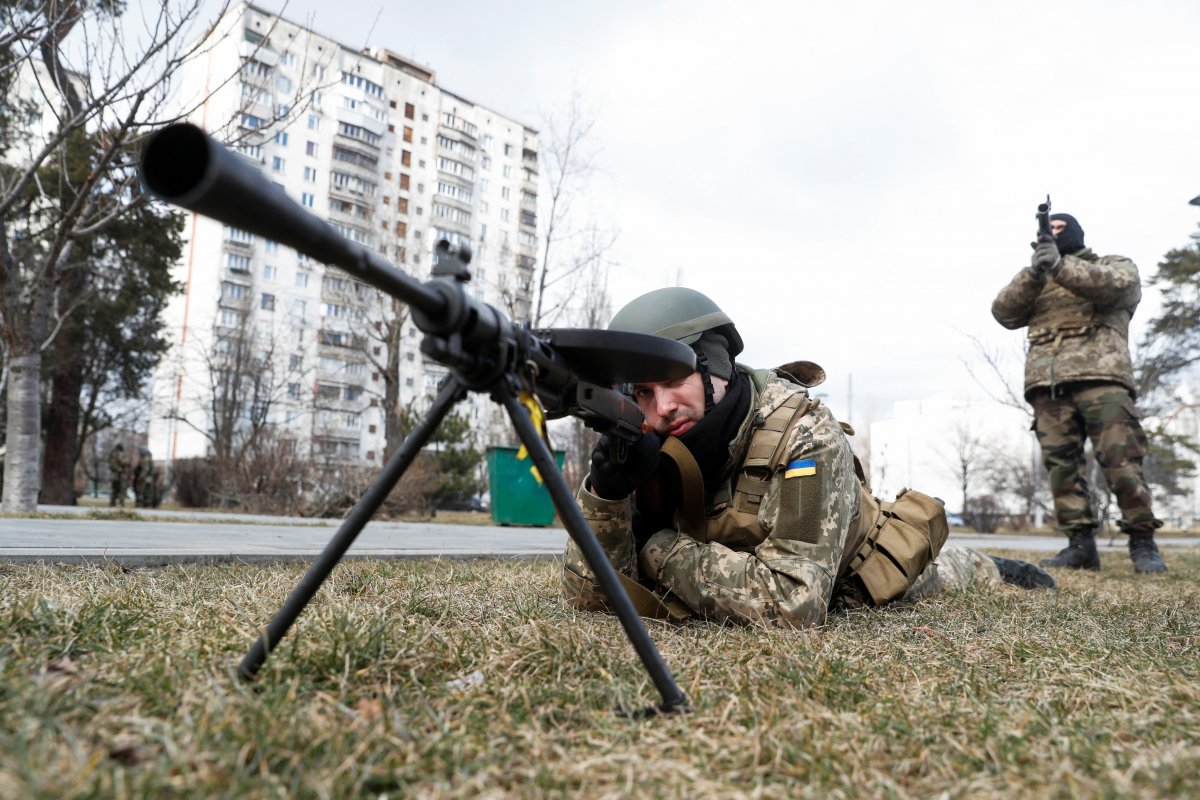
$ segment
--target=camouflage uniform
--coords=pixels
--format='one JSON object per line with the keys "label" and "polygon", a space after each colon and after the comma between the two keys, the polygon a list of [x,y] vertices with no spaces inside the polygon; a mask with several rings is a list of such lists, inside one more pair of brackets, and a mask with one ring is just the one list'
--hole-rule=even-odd
{"label": "camouflage uniform", "polygon": [[1128,324],[1142,296],[1137,268],[1130,260],[1119,256],[1098,257],[1087,248],[1063,258],[1055,277],[1039,279],[1031,268],[1024,269],[996,296],[991,313],[1007,329],[1029,326],[1024,395],[1034,408],[1036,430],[1053,492],[1057,525],[1066,533],[1091,534],[1097,528],[1082,470],[1085,439],[1090,438],[1109,487],[1124,515],[1119,525],[1125,533],[1150,534],[1162,524],[1151,511],[1151,497],[1141,472],[1147,443],[1133,399],[1132,365],[1128,345]]}
{"label": "camouflage uniform", "polygon": [[112,484],[112,492],[110,496],[110,506],[124,506],[130,463],[122,445],[117,445],[110,453],[108,461]]}
{"label": "camouflage uniform", "polygon": [[[755,428],[791,398],[807,396],[805,389],[776,372],[752,372],[739,364],[737,370],[751,374],[753,391],[748,413],[732,443],[725,481],[705,498],[707,525],[703,541],[673,528],[654,533],[639,553],[635,542],[631,499],[605,500],[589,491],[586,478],[576,499],[618,573],[670,592],[692,611],[709,618],[785,628],[820,624],[837,600],[839,581],[861,541],[852,541],[862,500],[852,452],[842,427],[821,404],[811,404],[790,433],[783,463],[812,459],[811,474],[787,478],[782,468],[761,477],[767,488],[756,510],[739,509],[735,494]],[[577,545],[569,540],[564,559],[563,585],[568,600],[582,609],[605,610],[605,597]],[[974,568],[977,557],[953,551],[948,557],[959,566],[940,576],[932,566],[916,580],[926,594],[946,588],[960,588],[974,581],[1001,582],[995,566]]]}

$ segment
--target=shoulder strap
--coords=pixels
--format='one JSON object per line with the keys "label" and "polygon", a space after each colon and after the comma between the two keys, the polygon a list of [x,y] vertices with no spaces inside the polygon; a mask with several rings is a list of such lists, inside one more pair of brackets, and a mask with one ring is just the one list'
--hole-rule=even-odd
{"label": "shoulder strap", "polygon": [[674,463],[679,473],[681,485],[681,495],[679,509],[684,532],[702,542],[707,540],[704,503],[704,482],[699,466],[687,447],[675,437],[669,435],[662,444],[661,453]]}

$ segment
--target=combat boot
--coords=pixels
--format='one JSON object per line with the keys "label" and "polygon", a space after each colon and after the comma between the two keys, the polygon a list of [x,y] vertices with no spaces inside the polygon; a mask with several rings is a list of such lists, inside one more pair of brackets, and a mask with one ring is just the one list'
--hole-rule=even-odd
{"label": "combat boot", "polygon": [[1094,530],[1069,532],[1069,544],[1055,556],[1041,561],[1040,565],[1044,567],[1056,567],[1097,571],[1101,569],[1100,560],[1096,546]]}
{"label": "combat boot", "polygon": [[1031,563],[1019,560],[990,556],[991,560],[995,563],[1002,579],[1006,583],[1027,589],[1038,589],[1043,588],[1052,589],[1056,587],[1055,579],[1041,568]]}
{"label": "combat boot", "polygon": [[1129,543],[1130,556],[1136,573],[1161,573],[1166,572],[1167,568],[1162,558],[1151,534],[1130,534]]}

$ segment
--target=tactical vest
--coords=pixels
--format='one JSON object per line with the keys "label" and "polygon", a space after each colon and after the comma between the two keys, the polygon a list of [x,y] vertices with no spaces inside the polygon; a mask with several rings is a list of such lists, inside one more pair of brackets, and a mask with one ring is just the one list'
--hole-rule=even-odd
{"label": "tactical vest", "polygon": [[1051,278],[1037,299],[1028,327],[1028,339],[1031,346],[1052,343],[1057,347],[1063,340],[1081,336],[1089,336],[1102,326],[1112,329],[1123,338],[1127,340],[1130,312],[1126,309],[1111,309],[1101,312],[1095,304],[1063,287]]}
{"label": "tactical vest", "polygon": [[[1079,381],[1114,381],[1133,391],[1132,365],[1128,348],[1128,331],[1133,308],[1126,306],[1100,306],[1050,278],[1036,298],[1028,320],[1028,351],[1026,360],[1025,395],[1038,388],[1048,388],[1053,392],[1058,384]],[[1075,257],[1104,264],[1107,258],[1097,259],[1089,253]],[[1131,301],[1134,308],[1141,293]]]}

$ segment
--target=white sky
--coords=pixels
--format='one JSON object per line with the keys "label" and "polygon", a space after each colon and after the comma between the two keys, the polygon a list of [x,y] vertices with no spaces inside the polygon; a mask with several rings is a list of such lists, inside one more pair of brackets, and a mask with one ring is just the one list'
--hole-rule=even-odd
{"label": "white sky", "polygon": [[[1096,251],[1129,256],[1147,280],[1165,251],[1187,244],[1200,215],[1187,201],[1200,193],[1200,97],[1196,85],[1200,4],[1193,0],[941,2],[866,0],[767,2],[583,2],[447,0],[438,3],[292,0],[282,14],[346,45],[386,47],[434,68],[440,86],[536,127],[546,113],[565,106],[576,88],[597,119],[593,140],[606,172],[592,182],[589,197],[601,221],[621,231],[610,285],[615,309],[642,292],[679,281],[710,295],[734,318],[748,346],[741,360],[762,367],[804,357],[821,363],[830,375],[828,404],[845,417],[849,375],[853,375],[853,422],[890,414],[890,402],[973,385],[961,361],[974,353],[968,333],[1019,353],[1021,334],[1003,331],[990,316],[991,299],[1029,258],[1036,205],[1050,192],[1055,210],[1075,214]],[[1134,325],[1155,313],[1156,297],[1148,291]],[[260,6],[279,12],[282,3],[262,0]]]}

